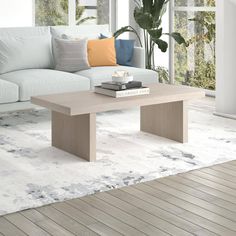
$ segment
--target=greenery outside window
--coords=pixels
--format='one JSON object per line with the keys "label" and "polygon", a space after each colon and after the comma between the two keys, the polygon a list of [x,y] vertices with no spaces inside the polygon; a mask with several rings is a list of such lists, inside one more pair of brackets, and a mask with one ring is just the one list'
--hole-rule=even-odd
{"label": "greenery outside window", "polygon": [[[35,0],[35,26],[45,26],[64,25],[68,25],[91,24],[109,24],[109,12],[110,0]],[[68,19],[76,19],[72,22]]]}
{"label": "greenery outside window", "polygon": [[174,4],[173,30],[180,32],[190,45],[187,48],[177,44],[174,45],[173,61],[174,71],[174,78],[176,83],[197,87],[199,87],[210,90],[215,90],[215,0],[175,0]]}

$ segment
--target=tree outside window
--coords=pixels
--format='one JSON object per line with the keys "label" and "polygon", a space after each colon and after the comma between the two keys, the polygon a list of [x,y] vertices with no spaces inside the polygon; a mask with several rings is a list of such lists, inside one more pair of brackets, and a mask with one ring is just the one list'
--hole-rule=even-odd
{"label": "tree outside window", "polygon": [[[210,7],[215,7],[215,0],[175,0],[175,8],[176,6],[174,21],[174,28],[184,36],[189,42],[189,47],[185,48],[179,45],[175,44],[174,57],[175,81],[178,83],[191,86],[204,88],[211,90],[215,90],[215,19],[215,10],[209,11]],[[200,6],[202,10],[198,10]],[[182,9],[177,8],[182,6]]]}
{"label": "tree outside window", "polygon": [[[47,26],[64,25],[68,25],[68,21],[69,17],[68,18],[69,10],[68,12],[69,6],[68,8],[69,0],[35,0],[35,26]],[[76,24],[88,23],[105,24],[109,24],[109,0],[98,0],[96,1],[84,0],[80,2],[80,0],[76,0]]]}

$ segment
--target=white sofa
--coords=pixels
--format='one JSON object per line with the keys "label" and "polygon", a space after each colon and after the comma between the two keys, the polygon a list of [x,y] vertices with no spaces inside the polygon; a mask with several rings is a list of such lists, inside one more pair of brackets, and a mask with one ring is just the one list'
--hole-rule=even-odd
{"label": "white sofa", "polygon": [[[134,53],[132,67],[121,66],[105,67],[94,67],[90,69],[76,72],[77,73],[70,73],[54,70],[53,59],[53,37],[59,37],[63,34],[71,35],[73,37],[86,37],[90,39],[99,37],[100,33],[107,35],[111,34],[110,33],[107,25],[98,25],[94,26],[80,26],[70,27],[66,26],[48,27],[7,28],[0,28],[0,39],[8,40],[14,42],[8,45],[0,44],[0,112],[6,110],[6,107],[15,110],[20,109],[24,109],[31,106],[29,101],[31,96],[55,93],[59,93],[93,89],[97,85],[104,81],[110,80],[115,70],[124,69],[134,75],[134,79],[141,81],[145,84],[158,82],[157,73],[153,71],[144,69],[144,49],[135,47]],[[14,48],[15,37],[17,39],[16,42],[23,46],[19,49],[19,45]],[[16,52],[13,50],[18,50],[17,57],[13,55]],[[28,38],[23,44],[20,39],[25,39]],[[5,54],[10,55],[9,58],[4,58]],[[37,47],[34,51],[35,44]],[[5,69],[7,72],[2,73]],[[3,56],[1,61],[1,54]],[[42,42],[41,37],[44,41]]]}

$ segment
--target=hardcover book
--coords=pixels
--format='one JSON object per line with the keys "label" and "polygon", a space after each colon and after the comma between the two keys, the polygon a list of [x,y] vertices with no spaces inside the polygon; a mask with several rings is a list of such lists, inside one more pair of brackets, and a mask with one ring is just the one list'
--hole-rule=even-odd
{"label": "hardcover book", "polygon": [[117,91],[109,89],[105,89],[100,86],[96,86],[95,89],[95,93],[102,94],[108,96],[114,97],[117,98],[133,96],[144,95],[150,94],[150,89],[148,87],[136,88],[123,90]]}
{"label": "hardcover book", "polygon": [[138,81],[134,81],[126,83],[112,82],[108,81],[110,82],[103,82],[101,86],[101,87],[105,89],[109,89],[118,91],[123,90],[135,88],[142,88],[142,82]]}

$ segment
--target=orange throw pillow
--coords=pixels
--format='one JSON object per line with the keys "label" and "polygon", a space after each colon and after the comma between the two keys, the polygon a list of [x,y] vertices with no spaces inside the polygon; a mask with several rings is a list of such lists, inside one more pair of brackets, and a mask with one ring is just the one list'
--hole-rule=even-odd
{"label": "orange throw pillow", "polygon": [[113,38],[94,40],[89,40],[88,43],[88,59],[90,66],[94,67],[99,66],[116,66],[117,64],[116,58],[115,41],[114,36]]}

